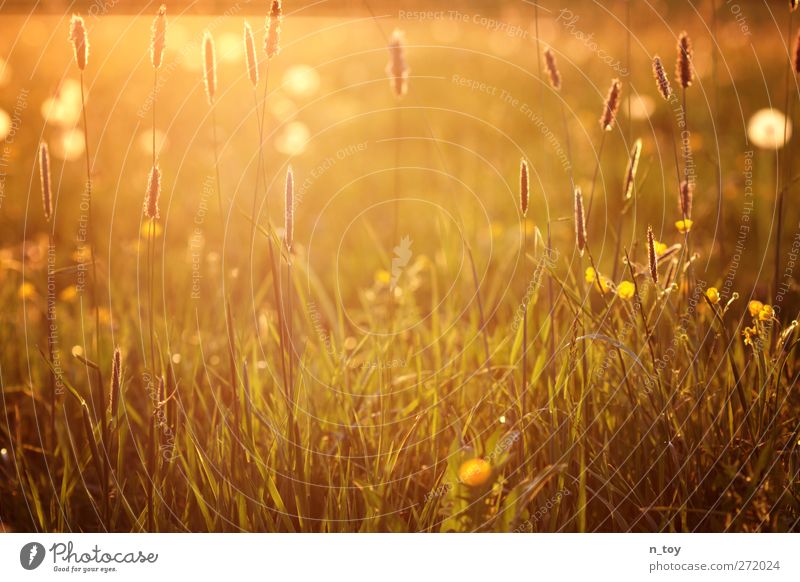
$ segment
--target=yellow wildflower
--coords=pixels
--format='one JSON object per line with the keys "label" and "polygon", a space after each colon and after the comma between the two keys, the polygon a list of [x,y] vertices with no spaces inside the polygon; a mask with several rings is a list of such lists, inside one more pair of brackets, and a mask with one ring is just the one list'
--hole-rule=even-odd
{"label": "yellow wildflower", "polygon": [[660,256],[664,254],[668,248],[666,244],[662,242],[656,241],[654,241],[654,246],[655,252],[657,256]]}
{"label": "yellow wildflower", "polygon": [[629,300],[633,298],[635,291],[635,285],[630,281],[625,280],[620,283],[617,288],[617,294],[621,299],[625,300]]}
{"label": "yellow wildflower", "polygon": [[681,234],[689,233],[691,229],[694,222],[690,219],[683,219],[675,222],[676,227]]}
{"label": "yellow wildflower", "polygon": [[63,301],[70,302],[76,298],[78,294],[77,287],[74,285],[70,285],[62,290],[59,295],[59,299]]}
{"label": "yellow wildflower", "polygon": [[706,291],[705,295],[712,304],[718,304],[720,300],[719,290],[715,287],[709,287]]}
{"label": "yellow wildflower", "polygon": [[764,305],[759,312],[758,316],[759,320],[764,321],[769,321],[774,319],[775,315],[774,308],[769,305]]}
{"label": "yellow wildflower", "polygon": [[754,327],[745,327],[742,333],[744,337],[744,341],[745,345],[749,345],[754,346],[754,339],[758,338],[759,334],[758,330]]}
{"label": "yellow wildflower", "polygon": [[753,317],[757,317],[760,313],[764,306],[762,302],[755,300],[751,300],[748,305],[749,314]]}
{"label": "yellow wildflower", "polygon": [[474,458],[463,463],[459,469],[458,473],[460,481],[470,487],[476,487],[482,485],[488,480],[491,475],[491,468],[488,462],[480,458]]}
{"label": "yellow wildflower", "polygon": [[25,282],[19,287],[18,294],[19,298],[24,299],[28,299],[32,297],[37,293],[33,284],[29,282]]}
{"label": "yellow wildflower", "polygon": [[603,294],[610,292],[610,280],[601,275],[592,267],[588,267],[585,272],[585,279],[587,283],[596,283],[593,287]]}

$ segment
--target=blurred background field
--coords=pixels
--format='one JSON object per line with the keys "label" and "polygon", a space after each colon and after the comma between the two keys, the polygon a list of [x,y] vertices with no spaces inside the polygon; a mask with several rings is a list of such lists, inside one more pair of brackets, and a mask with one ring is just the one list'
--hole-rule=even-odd
{"label": "blurred background field", "polygon": [[[784,530],[797,528],[797,399],[791,373],[769,375],[786,404],[760,438],[733,433],[732,387],[725,363],[711,367],[719,333],[710,310],[686,343],[687,362],[665,372],[675,391],[660,406],[676,405],[675,430],[652,429],[665,412],[635,416],[640,426],[630,427],[631,401],[620,402],[624,373],[604,380],[582,414],[563,412],[579,426],[590,413],[602,418],[586,443],[569,429],[550,431],[557,381],[575,352],[571,294],[556,284],[553,319],[541,291],[530,317],[531,392],[518,387],[519,337],[510,328],[550,231],[558,256],[553,272],[603,324],[624,328],[629,313],[611,310],[582,280],[587,263],[576,251],[570,174],[588,197],[599,155],[601,163],[588,230],[594,262],[601,273],[622,272],[619,247],[644,264],[647,224],[665,245],[685,242],[673,223],[679,218],[672,137],[676,115],[657,93],[650,61],[659,54],[673,77],[676,37],[685,29],[693,40],[697,80],[685,96],[696,182],[692,237],[696,279],[740,294],[729,314],[732,340],[723,342],[747,377],[749,356],[738,331],[751,296],[769,304],[780,153],[753,134],[783,127],[747,127],[757,110],[785,107],[789,54],[787,2],[539,2],[538,38],[531,2],[287,2],[279,56],[270,62],[264,139],[267,186],[256,187],[262,83],[254,93],[247,76],[242,40],[243,20],[253,25],[260,56],[267,2],[168,4],[167,48],[156,94],[156,141],[163,180],[157,243],[157,332],[164,369],[179,393],[175,424],[195,429],[180,437],[183,462],[163,469],[175,482],[159,510],[159,529],[435,530],[512,529],[528,522],[544,501],[557,498],[563,509],[530,526],[534,529]],[[153,71],[149,55],[150,26],[158,3],[10,3],[0,4],[0,137],[6,137],[0,161],[0,329],[5,421],[0,431],[10,503],[0,504],[0,518],[12,528],[143,528],[142,475],[117,484],[115,526],[92,513],[97,487],[87,486],[65,520],[39,516],[21,499],[52,487],[44,462],[21,480],[10,443],[17,430],[33,454],[41,451],[27,405],[49,374],[42,360],[47,249],[36,155],[40,142],[48,142],[52,157],[61,349],[69,378],[97,414],[84,366],[70,354],[93,357],[90,306],[73,285],[80,195],[86,179],[79,76],[67,37],[70,14],[79,7],[86,20],[91,46],[85,85],[104,352],[101,367],[110,367],[111,345],[122,346],[128,384],[131,463],[140,458],[147,404],[137,384],[147,350],[145,267],[147,225],[141,210],[152,159]],[[250,207],[257,190],[259,223],[283,232],[285,174],[291,165],[295,179],[296,350],[303,461],[288,462],[280,384],[276,324],[266,240],[260,233],[250,262]],[[228,354],[224,298],[231,301],[238,356],[249,367],[253,404],[263,415],[248,462],[259,469],[231,476],[222,468],[230,454],[230,397],[215,392],[227,379]],[[207,29],[216,40],[220,176],[226,211],[223,237],[216,197],[212,116],[203,88],[201,39]],[[490,459],[495,467],[491,490],[428,495],[453,477],[464,450]],[[386,76],[388,38],[396,27],[404,31],[410,73],[408,94],[397,102]],[[467,247],[472,251],[497,370],[481,375],[483,343]],[[624,84],[618,123],[599,148],[601,107],[613,77]],[[520,158],[528,159],[532,172],[526,260],[518,194]],[[627,208],[622,196],[628,153],[638,137],[644,142],[634,199]],[[783,234],[784,262],[800,229],[795,189],[788,192]],[[555,93],[541,72],[537,51],[550,46],[557,56],[564,88]],[[402,236],[413,242],[397,289],[390,289],[393,253]],[[777,316],[787,326],[799,309],[797,287],[792,274]],[[490,453],[511,427],[528,435],[498,457]],[[658,318],[665,304],[652,304],[663,333],[676,329],[679,314]],[[631,350],[645,360],[646,333],[637,329]],[[605,348],[596,348],[582,383],[602,364]],[[736,249],[744,216],[753,213],[745,243]],[[792,132],[789,177],[794,183],[797,135]],[[548,359],[554,325],[559,339],[558,358]],[[731,433],[704,448],[707,431]],[[790,76],[793,111],[798,110],[796,76]],[[79,490],[74,473],[60,492]],[[767,466],[781,473],[770,490]],[[564,411],[584,400],[565,396]],[[751,369],[753,391],[764,378]],[[190,512],[207,502],[211,515]],[[336,355],[347,353],[347,366],[337,366]],[[671,460],[653,463],[654,450]],[[692,367],[692,380],[676,379]]]}

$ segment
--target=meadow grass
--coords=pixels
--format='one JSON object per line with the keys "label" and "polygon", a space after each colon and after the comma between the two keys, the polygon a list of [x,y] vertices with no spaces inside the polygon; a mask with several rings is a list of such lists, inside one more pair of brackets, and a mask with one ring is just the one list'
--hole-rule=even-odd
{"label": "meadow grass", "polygon": [[[83,126],[87,143],[101,143],[88,173],[98,211],[92,218],[94,285],[107,290],[108,308],[75,287],[74,237],[79,171],[72,161],[55,161],[32,135],[30,175],[42,181],[43,215],[3,237],[0,306],[2,418],[0,425],[0,525],[13,531],[284,531],[294,532],[453,531],[796,531],[800,525],[797,297],[774,298],[754,267],[769,251],[769,232],[755,230],[744,264],[733,266],[731,251],[712,252],[716,163],[703,158],[699,139],[691,142],[698,180],[677,152],[675,102],[692,110],[692,132],[711,132],[708,113],[700,105],[690,40],[655,36],[662,51],[679,41],[676,68],[680,97],[673,95],[662,59],[639,55],[627,80],[602,70],[593,92],[579,91],[577,71],[547,38],[538,57],[519,48],[526,72],[508,89],[519,96],[531,85],[541,92],[540,114],[564,146],[569,167],[561,167],[539,129],[514,116],[508,140],[446,107],[453,99],[490,122],[525,112],[486,93],[467,92],[450,79],[454,71],[502,87],[494,57],[484,66],[453,54],[442,62],[424,58],[423,27],[389,35],[374,21],[357,57],[340,62],[319,46],[297,48],[299,34],[276,1],[265,25],[242,29],[243,16],[228,17],[245,59],[232,64],[224,56],[221,32],[200,18],[191,29],[198,68],[175,69],[172,24],[161,11],[152,26],[159,62],[129,58],[131,68],[154,83],[152,150],[133,163]],[[288,98],[282,74],[298,57],[318,66],[327,94],[298,108],[320,135],[304,154],[277,153],[270,147],[287,121],[276,104]],[[90,69],[101,50],[114,54],[102,19],[89,31],[101,37],[79,75],[92,75],[82,114],[104,111],[103,83],[122,83],[126,100],[139,84]],[[167,126],[178,141],[185,123],[198,132],[184,158],[156,150],[155,129]],[[632,78],[656,98],[648,124],[629,119]],[[48,327],[51,276],[57,279],[58,335]],[[741,201],[732,195],[721,219],[739,228]],[[307,188],[304,177],[331,153],[337,161]],[[147,48],[147,21],[121,34]],[[0,208],[8,223],[24,221],[25,204]],[[329,32],[338,21],[308,21],[335,38],[351,38],[352,31]],[[741,167],[728,165],[730,188],[741,192]],[[136,188],[117,185],[112,173],[140,176]],[[158,80],[186,87],[183,106]],[[46,249],[56,246],[57,268],[46,272]],[[491,37],[486,31],[463,42],[480,48]],[[268,207],[283,208],[283,227],[274,225]],[[336,152],[361,141],[370,144],[338,159]],[[779,204],[784,225],[798,213]],[[759,189],[766,210],[775,192]],[[133,111],[146,97],[140,95],[122,107]],[[632,125],[631,143],[617,117]],[[739,144],[722,151],[736,161]],[[253,40],[268,33],[261,51]],[[199,228],[203,245],[191,244]]]}

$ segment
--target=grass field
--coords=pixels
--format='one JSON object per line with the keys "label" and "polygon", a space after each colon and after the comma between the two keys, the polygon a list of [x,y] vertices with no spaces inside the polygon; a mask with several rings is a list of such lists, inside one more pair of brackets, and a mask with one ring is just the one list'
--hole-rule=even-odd
{"label": "grass field", "polygon": [[[98,2],[76,23],[70,14],[4,14],[1,6],[0,125],[0,380],[0,531],[580,532],[679,531],[787,532],[800,530],[800,397],[797,386],[799,214],[796,203],[798,68],[795,56],[800,19],[787,2],[560,2],[434,3],[422,13],[385,1],[334,18],[286,0],[279,32],[269,2],[232,4],[224,13],[191,16],[170,5],[162,21],[153,3],[137,16]],[[654,57],[659,56],[670,88],[653,76]],[[245,20],[252,28],[253,52],[242,39]]]}

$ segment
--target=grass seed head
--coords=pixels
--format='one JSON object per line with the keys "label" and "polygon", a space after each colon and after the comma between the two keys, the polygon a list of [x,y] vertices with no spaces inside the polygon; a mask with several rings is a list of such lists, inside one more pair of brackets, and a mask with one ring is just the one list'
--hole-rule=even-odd
{"label": "grass seed head", "polygon": [[46,144],[42,142],[39,152],[39,158],[40,176],[42,192],[43,207],[45,220],[49,222],[52,216],[52,196],[51,187],[49,150]]}
{"label": "grass seed head", "polygon": [[390,40],[389,46],[390,60],[387,66],[387,72],[390,78],[390,83],[394,94],[397,99],[401,98],[407,93],[409,69],[405,57],[404,34],[400,29],[395,29]]}
{"label": "grass seed head", "polygon": [[159,69],[163,61],[163,54],[165,47],[166,25],[166,5],[162,4],[159,8],[156,16],[153,21],[151,29],[151,61],[154,68]]}
{"label": "grass seed head", "polygon": [[690,219],[692,210],[694,185],[688,180],[683,180],[680,185],[679,204],[679,208],[684,219]]}
{"label": "grass seed head", "polygon": [[85,24],[83,18],[77,15],[73,15],[71,19],[69,36],[73,46],[73,50],[76,62],[81,71],[85,70],[88,60],[89,44]]}
{"label": "grass seed head", "polygon": [[213,39],[209,31],[206,31],[204,35],[203,48],[204,74],[204,79],[206,92],[209,104],[213,104],[216,92],[217,85],[216,68],[215,47]]}
{"label": "grass seed head", "polygon": [[121,352],[118,346],[114,351],[112,362],[112,370],[109,406],[112,415],[115,413],[119,399],[121,387]]}
{"label": "grass seed head", "polygon": [[795,43],[795,47],[793,57],[793,67],[795,74],[800,75],[800,32],[798,32]]}
{"label": "grass seed head", "polygon": [[655,56],[653,60],[653,71],[659,92],[665,100],[669,100],[672,95],[672,90],[670,82],[665,70],[662,62],[659,56]]}
{"label": "grass seed head", "polygon": [[601,128],[605,131],[612,131],[616,117],[620,104],[621,82],[617,79],[613,79],[603,107],[603,113],[600,119]]}
{"label": "grass seed head", "polygon": [[582,193],[580,187],[576,187],[574,191],[574,216],[576,232],[576,243],[580,256],[583,256],[586,247],[587,237],[583,201]]}
{"label": "grass seed head", "polygon": [[653,282],[657,284],[658,280],[657,257],[655,247],[655,241],[653,232],[651,226],[648,226],[647,234],[648,256],[649,266],[650,272]]}
{"label": "grass seed head", "polygon": [[522,158],[520,166],[520,206],[523,217],[527,217],[528,208],[529,204],[530,182],[527,162]]}
{"label": "grass seed head", "polygon": [[557,91],[560,91],[561,87],[561,75],[558,68],[555,56],[549,47],[544,52],[546,70],[547,70],[551,87]]}
{"label": "grass seed head", "polygon": [[281,0],[273,0],[271,7],[270,13],[267,17],[266,22],[266,34],[264,44],[264,49],[268,59],[271,59],[280,52],[280,39],[282,20],[283,18]]}
{"label": "grass seed head", "polygon": [[152,219],[157,219],[160,217],[159,210],[159,201],[161,190],[161,173],[158,165],[154,165],[150,172],[148,180],[147,188],[144,205],[144,212],[146,217]]}
{"label": "grass seed head", "polygon": [[693,50],[691,40],[686,32],[682,31],[679,36],[677,48],[676,81],[684,88],[691,86],[694,79],[693,54]]}
{"label": "grass seed head", "polygon": [[258,83],[259,73],[253,34],[250,25],[245,20],[244,27],[244,36],[245,54],[248,73],[251,84],[255,87]]}

